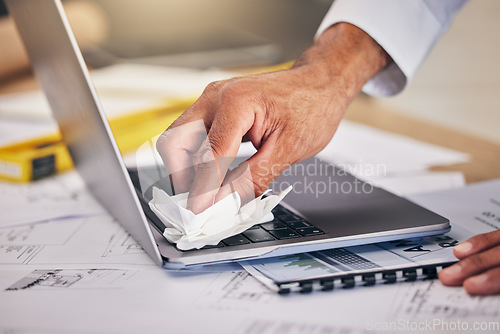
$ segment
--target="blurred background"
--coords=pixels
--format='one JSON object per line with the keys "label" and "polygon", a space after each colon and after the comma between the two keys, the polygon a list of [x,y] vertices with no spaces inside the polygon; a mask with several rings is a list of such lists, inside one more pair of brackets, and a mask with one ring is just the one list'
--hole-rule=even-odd
{"label": "blurred background", "polygon": [[[276,63],[296,58],[311,44],[315,32],[332,1],[328,0],[256,0],[252,1],[218,0],[207,1],[199,0],[172,1],[154,0],[133,1],[113,0],[91,0],[102,7],[109,21],[109,36],[99,52],[87,52],[88,58],[94,60],[95,65],[112,61],[113,57],[134,58],[138,61],[161,64],[202,67]],[[500,2],[496,0],[471,0],[457,16],[451,28],[438,44],[412,82],[403,93],[393,98],[379,99],[374,103],[465,132],[487,139],[500,142],[500,67],[497,62],[500,57]]]}
{"label": "blurred background", "polygon": [[403,112],[415,117],[420,118],[492,141],[500,142],[500,53],[500,0],[471,0],[456,17],[450,30],[441,39],[416,75],[413,81],[401,95],[387,99],[377,99],[376,103],[382,106]]}
{"label": "blurred background", "polygon": [[151,0],[141,1],[106,0],[89,0],[99,5],[104,11],[108,19],[109,27],[109,36],[99,50],[86,50],[87,57],[97,64],[113,61],[114,57],[149,63],[204,68],[212,66],[236,66],[266,64],[271,64],[296,58],[312,43],[314,34],[322,18],[330,6],[332,0],[255,0],[251,1],[237,0],[196,0],[174,1]]}

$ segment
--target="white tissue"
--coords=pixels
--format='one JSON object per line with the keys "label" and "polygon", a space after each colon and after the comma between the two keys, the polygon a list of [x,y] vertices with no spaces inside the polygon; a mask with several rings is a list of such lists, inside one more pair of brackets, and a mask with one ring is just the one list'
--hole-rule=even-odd
{"label": "white tissue", "polygon": [[223,239],[240,233],[254,225],[261,222],[264,218],[268,221],[273,219],[271,211],[291,190],[291,186],[278,194],[265,197],[260,196],[241,207],[241,199],[236,192],[230,194],[201,213],[196,215],[191,211],[186,209],[188,193],[171,196],[159,188],[153,187],[153,199],[148,203],[151,209],[166,226],[163,234],[168,241],[175,243],[180,250],[198,249],[208,245],[216,245]]}

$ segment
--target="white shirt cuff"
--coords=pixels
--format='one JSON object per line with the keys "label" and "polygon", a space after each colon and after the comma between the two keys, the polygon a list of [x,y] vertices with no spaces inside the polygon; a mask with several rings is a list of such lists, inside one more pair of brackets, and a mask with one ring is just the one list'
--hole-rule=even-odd
{"label": "white shirt cuff", "polygon": [[393,62],[367,82],[362,89],[365,93],[375,96],[390,96],[401,92],[414,75],[437,41],[449,26],[454,15],[464,4],[466,0],[335,0],[332,6],[322,22],[316,34],[316,38],[333,24],[341,22],[351,23],[368,33],[392,58]]}

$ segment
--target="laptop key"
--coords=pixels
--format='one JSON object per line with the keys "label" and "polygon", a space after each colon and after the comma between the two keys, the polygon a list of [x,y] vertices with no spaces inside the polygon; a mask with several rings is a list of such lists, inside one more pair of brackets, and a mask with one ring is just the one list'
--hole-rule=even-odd
{"label": "laptop key", "polygon": [[281,213],[279,214],[275,214],[275,217],[282,221],[286,222],[289,221],[294,221],[301,220],[303,219],[294,214],[290,213]]}
{"label": "laptop key", "polygon": [[321,235],[325,233],[316,227],[312,226],[308,227],[298,228],[295,230],[300,233],[303,236],[308,236]]}
{"label": "laptop key", "polygon": [[288,210],[287,210],[282,207],[278,205],[279,206],[274,207],[271,212],[275,215],[278,214],[283,214],[288,213]]}
{"label": "laptop key", "polygon": [[313,226],[312,225],[302,220],[298,221],[286,222],[287,225],[292,228],[295,229],[309,227]]}
{"label": "laptop key", "polygon": [[248,244],[250,243],[250,241],[240,234],[230,237],[227,238],[222,241],[226,246],[235,246],[239,245]]}
{"label": "laptop key", "polygon": [[251,227],[246,230],[250,230],[259,229],[259,225],[255,225]]}
{"label": "laptop key", "polygon": [[286,229],[287,227],[285,224],[279,221],[271,221],[273,222],[265,223],[261,224],[260,226],[266,230],[269,231],[282,229]]}
{"label": "laptop key", "polygon": [[294,231],[289,228],[284,228],[286,229],[280,229],[269,232],[277,238],[277,239],[282,240],[287,239],[296,238],[300,237],[300,235]]}
{"label": "laptop key", "polygon": [[264,230],[259,228],[260,229],[248,230],[242,234],[251,241],[255,243],[275,240],[274,237]]}
{"label": "laptop key", "polygon": [[207,245],[201,248],[201,249],[205,249],[220,248],[226,246],[221,242],[220,242],[216,245]]}

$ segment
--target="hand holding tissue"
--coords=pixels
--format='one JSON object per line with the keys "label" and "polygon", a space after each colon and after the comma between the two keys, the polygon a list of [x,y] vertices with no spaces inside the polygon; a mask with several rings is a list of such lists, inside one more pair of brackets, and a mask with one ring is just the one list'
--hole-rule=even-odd
{"label": "hand holding tissue", "polygon": [[178,249],[183,250],[198,249],[208,245],[217,245],[221,240],[240,233],[258,223],[273,220],[271,210],[292,190],[291,186],[278,194],[269,195],[263,198],[264,194],[242,206],[240,196],[235,191],[199,214],[195,214],[186,208],[187,204],[188,193],[171,196],[159,188],[153,187],[153,199],[148,203],[151,209],[166,226],[163,235],[169,241],[176,244]]}

